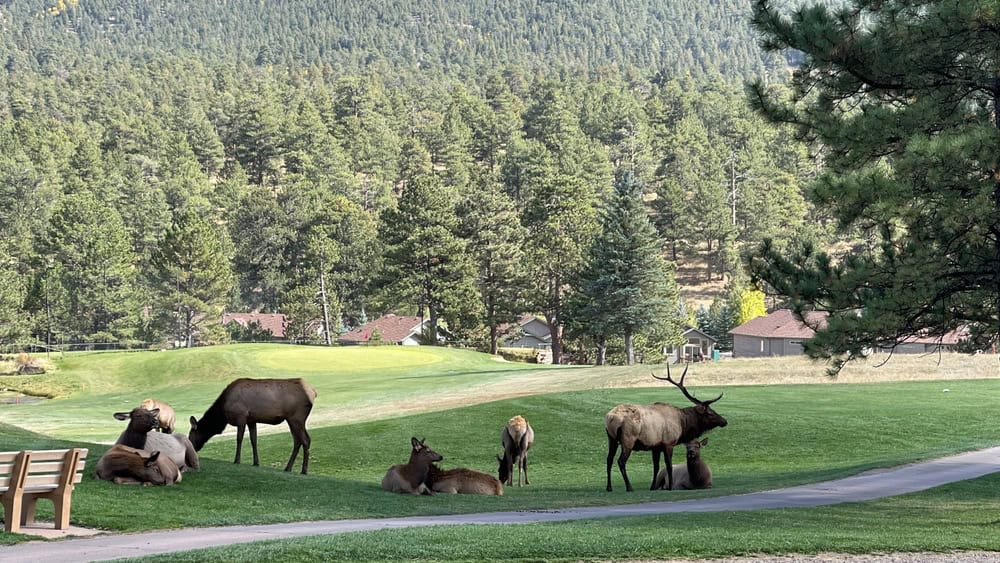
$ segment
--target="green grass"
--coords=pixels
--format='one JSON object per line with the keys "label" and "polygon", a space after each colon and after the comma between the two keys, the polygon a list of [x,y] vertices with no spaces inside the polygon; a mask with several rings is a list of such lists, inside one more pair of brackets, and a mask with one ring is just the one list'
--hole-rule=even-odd
{"label": "green grass", "polygon": [[1000,517],[1000,476],[994,475],[913,494],[875,501],[817,508],[715,513],[697,513],[635,518],[612,518],[550,524],[474,526],[442,526],[344,534],[261,542],[143,558],[142,561],[415,561],[580,560],[660,559],[683,557],[705,558],[758,554],[814,553],[860,553],[975,550],[1000,551],[1000,534],[995,533]]}
{"label": "green grass", "polygon": [[[72,520],[75,525],[122,531],[335,519],[592,506],[739,493],[819,481],[998,444],[994,410],[982,407],[1000,402],[1000,380],[990,379],[831,385],[819,375],[820,384],[736,386],[741,370],[800,370],[796,362],[724,362],[691,369],[699,397],[726,391],[716,409],[730,420],[729,427],[713,431],[703,454],[714,470],[716,487],[709,491],[647,491],[652,474],[649,452],[636,452],[628,466],[637,491],[627,494],[616,468],[613,474],[614,493],[604,491],[606,444],[602,417],[615,403],[685,402],[677,391],[647,378],[650,367],[557,369],[498,362],[487,356],[461,350],[393,348],[297,348],[261,345],[127,354],[75,354],[58,363],[58,372],[32,378],[5,378],[6,386],[25,390],[47,388],[57,399],[26,405],[0,405],[0,450],[56,448],[77,444],[91,447],[90,469],[104,450],[123,427],[109,415],[129,408],[149,394],[173,403],[181,420],[203,411],[228,381],[241,376],[305,377],[320,391],[310,425],[313,447],[309,476],[282,472],[292,444],[284,424],[260,438],[262,468],[249,466],[249,443],[244,443],[244,465],[233,466],[234,436],[217,436],[202,450],[202,469],[174,487],[124,487],[87,478],[74,493]],[[639,557],[712,553],[712,537],[724,537],[718,553],[761,550],[811,551],[842,544],[840,549],[865,551],[880,541],[891,549],[935,544],[923,528],[932,516],[909,520],[889,512],[900,531],[880,536],[874,523],[883,508],[916,506],[896,499],[848,507],[591,522],[523,527],[541,545],[551,536],[553,551],[525,546],[511,558],[604,558]],[[531,487],[507,489],[503,497],[450,496],[414,497],[385,493],[378,485],[387,468],[408,458],[410,436],[420,437],[444,456],[444,467],[463,466],[494,473],[501,429],[512,414],[525,414],[537,432],[530,458]],[[338,537],[335,558],[498,558],[509,528],[398,531],[399,537],[446,541],[437,551],[381,546],[391,537],[376,533]],[[943,502],[948,496],[912,496],[936,511],[955,511],[974,528],[978,511],[996,522],[995,494],[976,502],[971,491],[991,490],[995,478],[949,487],[969,504]],[[233,550],[275,549],[266,557],[291,560],[328,545],[307,543]],[[953,539],[961,548],[983,547],[983,542],[965,541],[972,533],[956,532]],[[0,543],[17,543],[26,537],[0,533]],[[40,518],[52,514],[47,503],[40,503]],[[648,381],[651,387],[619,387]],[[837,545],[840,536],[860,539]],[[566,392],[534,394],[556,388]]]}

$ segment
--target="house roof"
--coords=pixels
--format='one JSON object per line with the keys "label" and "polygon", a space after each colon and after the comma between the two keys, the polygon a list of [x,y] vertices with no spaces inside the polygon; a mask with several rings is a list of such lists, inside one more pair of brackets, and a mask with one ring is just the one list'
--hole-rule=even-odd
{"label": "house roof", "polygon": [[709,340],[713,343],[718,341],[714,338],[695,327],[688,327],[682,334],[683,337],[687,338],[694,334],[704,339]]}
{"label": "house roof", "polygon": [[421,318],[413,316],[397,316],[393,314],[389,314],[373,320],[342,335],[338,340],[342,342],[368,342],[376,329],[380,333],[383,339],[388,342],[399,343],[419,330],[421,325]]}
{"label": "house roof", "polygon": [[[498,334],[505,336],[510,336],[522,332],[526,335],[532,336],[542,341],[547,342],[551,340],[551,336],[548,327],[545,322],[530,314],[524,314],[515,323],[503,323],[497,326]],[[538,330],[530,330],[526,327],[530,325],[538,326]]]}
{"label": "house roof", "polygon": [[253,313],[224,313],[222,317],[222,324],[225,325],[231,322],[235,322],[245,327],[255,322],[259,324],[261,328],[268,331],[276,338],[285,338],[288,321],[286,315],[279,313]]}
{"label": "house roof", "polygon": [[959,329],[950,331],[941,336],[928,336],[924,335],[907,337],[900,342],[904,343],[909,343],[949,345],[955,345],[965,338],[969,336],[968,332],[963,329]]}
{"label": "house roof", "polygon": [[808,311],[805,315],[806,325],[799,321],[789,309],[780,309],[765,316],[757,317],[741,324],[728,332],[733,335],[752,336],[766,338],[798,338],[807,339],[811,338],[816,334],[812,327],[825,328],[827,313],[823,311]]}

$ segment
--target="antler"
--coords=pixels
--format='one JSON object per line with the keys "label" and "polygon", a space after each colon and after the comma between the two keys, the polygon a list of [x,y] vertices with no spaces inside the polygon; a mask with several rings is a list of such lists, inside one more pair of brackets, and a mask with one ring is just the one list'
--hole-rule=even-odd
{"label": "antler", "polygon": [[680,390],[689,400],[698,405],[708,406],[712,403],[717,401],[722,398],[722,394],[715,398],[708,401],[703,401],[699,400],[689,393],[683,384],[690,364],[686,364],[686,365],[679,382],[673,380],[670,375],[670,367],[668,362],[667,367],[667,376],[664,378],[651,373],[652,376],[657,379],[667,381],[680,389]]}

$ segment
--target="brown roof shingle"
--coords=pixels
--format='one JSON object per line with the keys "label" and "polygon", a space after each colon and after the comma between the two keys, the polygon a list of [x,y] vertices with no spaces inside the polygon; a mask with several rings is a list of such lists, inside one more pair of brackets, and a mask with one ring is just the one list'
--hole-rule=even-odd
{"label": "brown roof shingle", "polygon": [[399,343],[414,332],[419,330],[422,318],[413,316],[397,316],[393,314],[389,314],[369,322],[342,335],[338,340],[342,342],[359,343],[368,342],[376,329],[380,333],[384,341]]}
{"label": "brown roof shingle", "polygon": [[235,322],[245,327],[254,322],[258,323],[263,329],[268,330],[275,338],[284,338],[288,324],[286,315],[279,313],[224,313],[222,319],[222,324],[225,325],[231,322]]}
{"label": "brown roof shingle", "polygon": [[780,309],[765,316],[753,318],[728,332],[734,335],[751,336],[767,338],[797,338],[808,339],[814,337],[815,331],[810,327],[824,328],[826,323],[827,312],[818,311],[808,311],[805,318],[807,325],[798,320],[789,309]]}

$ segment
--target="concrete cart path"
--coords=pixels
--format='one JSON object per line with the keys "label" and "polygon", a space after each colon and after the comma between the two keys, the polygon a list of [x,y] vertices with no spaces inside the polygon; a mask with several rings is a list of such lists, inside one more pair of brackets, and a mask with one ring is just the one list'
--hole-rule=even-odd
{"label": "concrete cart path", "polygon": [[975,478],[1000,471],[1000,446],[890,469],[874,471],[842,479],[774,490],[737,495],[669,502],[657,502],[626,505],[545,510],[373,519],[302,522],[281,524],[182,529],[144,533],[107,535],[50,542],[31,542],[0,548],[0,560],[6,563],[47,561],[76,562],[143,556],[256,541],[351,532],[439,525],[484,524],[514,524],[628,516],[643,516],[685,512],[738,511],[777,508],[807,507],[868,500],[914,492],[957,481]]}

